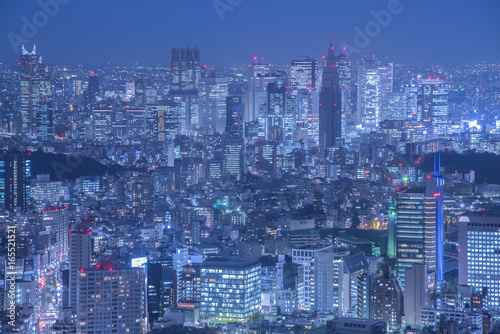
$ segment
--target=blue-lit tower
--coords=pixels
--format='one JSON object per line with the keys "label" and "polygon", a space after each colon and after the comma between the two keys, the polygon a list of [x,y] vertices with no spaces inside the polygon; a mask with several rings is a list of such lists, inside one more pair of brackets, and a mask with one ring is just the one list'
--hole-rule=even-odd
{"label": "blue-lit tower", "polygon": [[434,155],[434,173],[427,176],[426,185],[424,205],[424,233],[428,236],[436,236],[431,238],[427,238],[426,243],[424,247],[425,251],[425,257],[430,271],[436,271],[436,279],[441,282],[444,278],[443,263],[443,245],[444,241],[443,230],[443,192],[444,180],[440,173],[440,153]]}

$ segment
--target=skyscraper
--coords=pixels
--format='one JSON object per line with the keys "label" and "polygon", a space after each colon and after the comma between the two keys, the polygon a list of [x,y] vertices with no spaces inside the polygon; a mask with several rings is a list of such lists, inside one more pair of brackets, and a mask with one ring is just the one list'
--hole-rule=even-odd
{"label": "skyscraper", "polygon": [[243,96],[228,96],[226,103],[226,127],[225,131],[227,136],[238,138],[242,138],[245,136],[243,108]]}
{"label": "skyscraper", "polygon": [[447,134],[448,117],[448,87],[443,79],[432,79],[431,78],[425,79],[421,78],[417,80],[417,120],[424,123],[427,126],[432,126],[434,136],[445,135]]}
{"label": "skyscraper", "polygon": [[201,65],[200,50],[195,46],[192,48],[176,48],[172,49],[171,64],[171,90],[194,90],[198,89],[199,81],[201,74]]}
{"label": "skyscraper", "polygon": [[342,135],[344,138],[347,134],[346,130],[348,125],[352,125],[356,124],[356,113],[353,114],[352,105],[352,74],[351,61],[345,54],[340,54],[337,58],[338,74],[339,72],[341,94],[342,124]]}
{"label": "skyscraper", "polygon": [[226,127],[226,105],[228,93],[228,78],[218,78],[212,75],[211,77],[201,78],[199,86],[200,95],[199,106],[200,115],[199,122],[199,126],[206,129],[210,129],[215,133],[223,133]]}
{"label": "skyscraper", "polygon": [[69,253],[68,257],[69,263],[69,307],[77,307],[77,281],[81,269],[90,268],[91,250],[91,231],[84,225],[69,230]]}
{"label": "skyscraper", "polygon": [[393,91],[393,68],[392,64],[383,65],[376,58],[371,59],[363,59],[358,68],[358,87],[357,106],[358,110],[357,123],[361,123],[366,129],[373,130],[379,127],[379,122],[387,117],[388,98],[387,94]]}
{"label": "skyscraper", "polygon": [[443,280],[443,244],[444,240],[443,235],[443,189],[444,181],[440,174],[437,172],[432,175],[427,176],[425,189],[418,189],[401,192],[398,197],[397,206],[396,240],[397,258],[397,272],[404,286],[406,269],[411,268],[413,263],[426,264],[429,272],[435,273],[435,279],[439,280]]}
{"label": "skyscraper", "polygon": [[[19,132],[28,136],[36,136],[37,132],[37,107],[41,98],[45,98],[46,103],[52,99],[51,77],[42,61],[42,57],[36,54],[36,44],[31,52],[26,51],[23,44],[22,53],[20,57],[20,101],[21,123],[21,128]],[[40,106],[39,110],[43,112],[44,108]]]}
{"label": "skyscraper", "polygon": [[0,203],[4,206],[5,210],[12,212],[18,208],[20,208],[23,212],[27,210],[31,202],[31,160],[29,159],[29,155],[20,153],[11,153],[0,156]]}
{"label": "skyscraper", "polygon": [[299,90],[313,90],[316,88],[317,74],[318,76],[317,67],[317,61],[309,57],[305,56],[298,56],[291,61],[290,72],[289,91],[294,98]]}
{"label": "skyscraper", "polygon": [[396,212],[397,218],[396,228],[397,272],[404,286],[405,278],[406,269],[411,267],[414,263],[424,264],[424,222],[423,224],[424,195],[423,191],[412,190],[403,192],[398,195]]}
{"label": "skyscraper", "polygon": [[342,103],[339,73],[338,74],[336,59],[334,56],[332,42],[330,46],[323,70],[322,79],[322,84],[319,101],[319,146],[323,156],[327,156],[330,148],[340,146],[342,141]]}
{"label": "skyscraper", "polygon": [[36,118],[36,136],[39,141],[50,140],[54,140],[53,111],[53,103],[50,97],[46,96],[40,98],[35,108]]}
{"label": "skyscraper", "polygon": [[263,108],[265,108],[266,100],[266,90],[268,83],[274,81],[274,77],[271,76],[269,72],[270,68],[270,64],[265,64],[263,59],[258,59],[254,57],[252,62],[249,66],[248,80],[248,84],[245,96],[245,101],[244,122],[251,122],[257,120]]}

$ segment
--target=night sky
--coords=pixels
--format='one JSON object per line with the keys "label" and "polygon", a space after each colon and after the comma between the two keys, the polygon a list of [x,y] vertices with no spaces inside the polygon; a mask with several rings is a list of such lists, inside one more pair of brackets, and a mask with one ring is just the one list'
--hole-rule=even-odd
{"label": "night sky", "polygon": [[[329,41],[329,33],[333,32],[334,46],[338,51],[341,42],[356,46],[354,39],[356,26],[364,31],[367,23],[374,20],[369,11],[379,11],[398,4],[396,0],[176,0],[40,0],[48,3],[55,1],[65,2],[53,17],[38,15],[40,27],[34,36],[26,39],[29,45],[36,43],[39,52],[49,64],[106,63],[129,64],[135,61],[145,64],[169,64],[170,48],[190,46],[195,41],[201,50],[203,64],[247,64],[253,56],[263,57],[271,63],[286,64],[297,54],[308,55],[318,58],[326,53]],[[400,0],[399,13],[391,15],[390,22],[378,31],[373,30],[369,43],[353,55],[354,59],[367,55],[385,58],[397,63],[410,63],[414,62],[441,63],[476,61],[500,62],[500,0]],[[0,60],[17,62],[18,57],[9,40],[9,32],[22,38],[23,16],[32,24],[33,16],[43,9],[36,0],[0,0]]]}

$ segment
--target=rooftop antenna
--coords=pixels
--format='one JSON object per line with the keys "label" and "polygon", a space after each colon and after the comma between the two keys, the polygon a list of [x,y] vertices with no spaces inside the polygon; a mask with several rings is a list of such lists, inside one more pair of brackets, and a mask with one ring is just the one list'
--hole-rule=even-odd
{"label": "rooftop antenna", "polygon": [[330,49],[333,49],[333,41],[331,40],[333,40],[332,36],[332,32],[330,32]]}

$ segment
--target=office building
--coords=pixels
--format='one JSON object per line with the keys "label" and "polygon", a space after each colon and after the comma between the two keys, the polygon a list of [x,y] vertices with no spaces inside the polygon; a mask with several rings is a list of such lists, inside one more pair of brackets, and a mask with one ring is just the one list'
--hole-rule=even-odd
{"label": "office building", "polygon": [[435,138],[447,134],[448,120],[448,86],[444,80],[439,78],[435,79],[427,79],[419,78],[417,81],[417,120],[432,128],[433,134]]}
{"label": "office building", "polygon": [[47,108],[52,105],[49,103],[52,99],[51,77],[46,68],[46,66],[42,61],[42,57],[36,54],[36,45],[30,53],[25,49],[23,44],[19,62],[20,68],[20,102],[21,128],[19,132],[27,136],[37,136],[37,107],[41,113],[49,114]]}
{"label": "office building", "polygon": [[241,138],[245,137],[245,127],[243,111],[243,96],[228,96],[226,103],[226,128],[225,130],[226,136],[236,138]]}
{"label": "office building", "polygon": [[69,230],[69,252],[68,256],[69,264],[69,283],[68,287],[69,293],[69,307],[77,307],[77,283],[79,275],[82,269],[88,268],[90,267],[91,253],[92,250],[91,245],[91,232],[86,226],[80,226]]}
{"label": "office building", "polygon": [[498,241],[500,237],[500,215],[492,212],[484,213],[468,213],[461,216],[458,222],[458,241],[459,245],[458,252],[459,259],[458,278],[460,285],[467,285],[472,287],[474,292],[481,292],[483,288],[487,289],[489,301],[488,309],[498,311],[500,307],[500,255]]}
{"label": "office building", "polygon": [[254,57],[252,62],[249,66],[248,77],[248,86],[245,95],[245,99],[244,122],[252,122],[258,119],[262,110],[266,108],[266,102],[267,96],[266,92],[267,86],[270,82],[274,82],[275,78],[269,74],[270,65],[265,63],[263,59],[258,59]]}
{"label": "office building", "polygon": [[420,328],[421,322],[421,313],[424,308],[430,308],[429,299],[430,297],[429,290],[428,270],[426,264],[414,263],[411,268],[407,268],[405,274],[405,282],[404,301],[405,321],[406,325],[414,329]]}
{"label": "office building", "polygon": [[361,124],[368,130],[374,130],[378,128],[380,121],[386,119],[387,115],[388,99],[388,93],[392,92],[393,88],[393,68],[392,64],[382,65],[381,62],[375,59],[363,59],[359,65],[358,71],[357,122]]}
{"label": "office building", "polygon": [[244,161],[244,140],[241,138],[224,138],[222,143],[223,149],[223,174],[226,176],[234,177],[238,180],[240,179],[243,173]]}
{"label": "office building", "polygon": [[319,146],[323,156],[326,157],[329,153],[330,149],[341,145],[342,141],[342,100],[340,86],[340,80],[332,45],[330,42],[330,47],[328,53],[323,69],[322,80],[322,85],[319,98]]}
{"label": "office building", "polygon": [[307,56],[298,56],[291,61],[289,73],[290,73],[289,88],[290,93],[292,97],[296,97],[298,90],[312,90],[316,89],[316,85],[318,73],[317,68],[318,66],[317,61]]}
{"label": "office building", "polygon": [[194,90],[198,89],[199,81],[201,77],[201,65],[200,50],[195,46],[192,48],[176,48],[172,49],[171,62],[171,90]]}
{"label": "office building", "polygon": [[251,260],[231,260],[219,258],[212,258],[203,262],[201,270],[201,291],[200,296],[201,318],[217,322],[245,322],[256,313],[260,313],[261,305],[261,265]]}
{"label": "office building", "polygon": [[228,94],[228,78],[219,78],[212,76],[213,77],[201,78],[199,82],[199,90],[200,94],[199,105],[199,127],[206,129],[210,129],[215,133],[224,133],[226,126],[226,105]]}
{"label": "office building", "polygon": [[384,321],[372,319],[359,319],[347,317],[343,317],[327,321],[326,328],[326,333],[329,334],[383,334],[387,333],[387,325]]}
{"label": "office building", "polygon": [[143,334],[146,328],[145,281],[143,268],[114,268],[110,265],[99,265],[95,267],[78,270],[77,293],[77,332],[89,334],[106,333],[120,333]]}
{"label": "office building", "polygon": [[29,154],[17,153],[9,153],[0,157],[0,204],[2,204],[6,211],[13,212],[18,209],[24,211],[28,210],[31,203],[31,159],[29,158]]}

